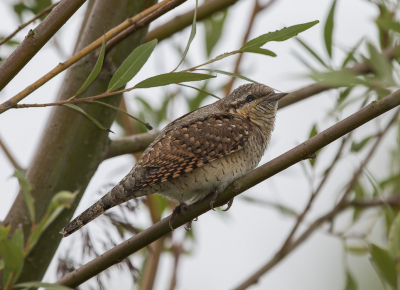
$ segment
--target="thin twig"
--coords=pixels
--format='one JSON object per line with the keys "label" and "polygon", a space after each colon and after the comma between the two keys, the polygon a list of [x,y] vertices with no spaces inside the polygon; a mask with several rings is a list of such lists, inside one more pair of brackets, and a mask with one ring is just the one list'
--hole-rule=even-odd
{"label": "thin twig", "polygon": [[31,23],[35,21],[36,19],[40,18],[51,11],[54,7],[58,5],[61,1],[59,1],[49,6],[39,13],[34,17],[30,20],[22,24],[12,33],[8,36],[2,40],[0,42],[0,46],[8,41],[15,35],[20,31]]}
{"label": "thin twig", "polygon": [[[248,42],[250,34],[254,25],[255,19],[260,12],[266,9],[272,5],[276,0],[271,0],[265,4],[263,5],[260,4],[259,0],[255,0],[254,5],[253,11],[248,24],[247,29],[243,38],[242,42],[242,46],[246,44]],[[233,85],[236,78],[235,77],[231,77],[231,78],[225,87],[225,95],[227,95],[231,92],[232,88]],[[239,69],[243,56],[243,54],[239,54],[236,61],[234,71],[235,75],[239,73]]]}
{"label": "thin twig", "polygon": [[[362,125],[399,105],[400,105],[400,90],[399,90],[378,101],[373,102],[366,107],[329,128],[278,157],[239,178],[218,196],[215,206],[220,206],[226,203],[231,199],[255,185],[299,162],[306,156],[320,149]],[[76,287],[109,267],[119,262],[128,256],[153,242],[163,236],[171,232],[169,224],[170,216],[152,226],[110,250],[62,278],[55,284],[59,284],[71,287]],[[177,215],[174,219],[173,224],[175,228],[184,224],[210,210],[211,194],[199,202],[189,206],[188,211],[181,215]],[[310,228],[288,249],[290,251],[300,243],[305,238],[315,230]],[[323,218],[317,225],[313,224],[316,228],[330,216]],[[334,208],[338,211],[342,210],[340,203]],[[334,216],[337,212],[331,212],[327,214]]]}
{"label": "thin twig", "polygon": [[20,166],[16,160],[12,155],[8,149],[2,141],[0,137],[0,146],[3,150],[8,159],[15,169],[22,172],[25,172],[25,170]]}
{"label": "thin twig", "polygon": [[[316,220],[310,225],[306,231],[302,233],[300,237],[293,242],[286,242],[290,239],[287,239],[271,260],[269,261],[262,267],[237,287],[234,290],[243,290],[254,284],[265,274],[282,260],[299,245],[303,242],[324,222],[332,220],[334,216],[344,210],[347,206],[353,204],[347,202],[347,197],[352,191],[358,179],[358,178],[373,155],[381,141],[383,137],[396,120],[400,111],[400,110],[397,110],[394,116],[381,133],[370,150],[365,159],[360,166],[358,170],[354,173],[353,177],[348,184],[346,190],[341,199],[333,209],[329,212]],[[293,230],[289,236],[291,239]],[[307,212],[306,209],[303,213]]]}
{"label": "thin twig", "polygon": [[[84,48],[66,61],[57,65],[57,66],[48,73],[16,95],[11,98],[7,101],[0,105],[0,114],[6,111],[15,105],[34,91],[46,83],[54,77],[96,49],[101,46],[104,37],[105,37],[108,40],[117,35],[124,30],[133,25],[142,26],[149,24],[150,19],[146,17],[156,11],[160,12],[157,18],[167,12],[163,7],[172,2],[179,5],[187,0],[165,0],[154,5],[131,18],[129,18],[119,25],[108,31],[103,38],[103,36],[99,38]],[[176,7],[172,5],[167,7],[171,9]]]}

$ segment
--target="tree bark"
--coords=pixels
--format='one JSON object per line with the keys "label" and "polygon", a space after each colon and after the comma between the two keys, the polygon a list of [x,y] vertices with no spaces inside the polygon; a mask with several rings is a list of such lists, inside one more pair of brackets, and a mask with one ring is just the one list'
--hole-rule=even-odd
{"label": "tree bark", "polygon": [[[35,199],[35,208],[37,222],[42,218],[53,195],[62,190],[79,191],[71,209],[63,211],[58,218],[43,234],[35,247],[28,256],[18,282],[23,282],[42,279],[57,249],[62,237],[59,232],[62,227],[69,222],[89,182],[103,158],[103,153],[108,141],[108,132],[101,130],[84,116],[74,110],[64,107],[54,107],[38,149],[27,174],[28,179],[34,187],[31,193]],[[135,1],[125,0],[102,1],[98,0],[93,3],[90,13],[86,13],[80,35],[74,51],[78,51],[127,18],[139,13],[153,4],[156,0],[139,0]],[[105,92],[113,74],[123,61],[135,47],[141,44],[147,32],[146,28],[139,31],[114,47],[106,56],[102,70],[98,77],[80,97],[87,97]],[[75,94],[90,73],[96,61],[97,55],[93,53],[75,65],[68,71],[58,96],[58,100],[66,100]],[[29,234],[30,224],[28,213],[22,193],[20,191],[13,205],[4,222],[11,225],[12,230],[22,223],[25,237]],[[84,110],[102,123],[106,127],[110,127],[114,120],[117,111],[95,104],[85,104],[78,105]],[[114,96],[102,100],[108,103],[118,107],[121,96]]]}

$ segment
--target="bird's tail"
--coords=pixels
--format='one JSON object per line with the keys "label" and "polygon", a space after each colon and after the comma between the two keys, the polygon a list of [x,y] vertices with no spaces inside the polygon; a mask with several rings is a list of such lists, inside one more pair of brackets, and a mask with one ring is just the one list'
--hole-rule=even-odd
{"label": "bird's tail", "polygon": [[121,182],[112,189],[98,201],[73,220],[60,231],[63,237],[67,237],[87,224],[102,214],[109,209],[118,205],[137,196],[129,192],[131,187],[126,185],[130,183],[128,177],[125,177]]}

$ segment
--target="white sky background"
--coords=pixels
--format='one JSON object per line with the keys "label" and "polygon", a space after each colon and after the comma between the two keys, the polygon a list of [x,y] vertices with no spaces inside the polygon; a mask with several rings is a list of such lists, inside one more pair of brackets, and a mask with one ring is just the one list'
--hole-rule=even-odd
{"label": "white sky background", "polygon": [[[194,224],[196,239],[193,255],[181,257],[177,289],[232,289],[267,262],[280,246],[294,223],[293,219],[265,206],[250,204],[236,197],[233,207],[226,213],[210,212],[202,216]],[[343,262],[344,258],[341,241],[324,233],[320,230],[250,289],[344,289],[345,277]],[[326,114],[336,100],[336,92],[326,92],[279,111],[271,144],[261,163],[276,157],[307,139],[313,123],[318,123],[320,131],[332,125],[332,121],[327,119]],[[242,63],[242,72],[248,77],[288,93],[312,82],[298,76],[309,72],[291,53],[294,49],[315,64],[293,39],[285,42],[269,43],[265,47],[279,54],[276,58],[252,54],[246,54]],[[322,35],[325,20],[331,5],[331,0],[305,0],[301,1],[277,0],[275,4],[258,16],[251,38],[288,26],[318,20],[322,23],[299,35],[322,55],[326,56]],[[0,115],[0,136],[23,167],[27,167],[32,159],[50,112],[52,108],[31,108],[11,111]],[[363,36],[375,42],[377,38],[377,31],[372,21],[379,11],[365,0],[338,0],[335,19],[334,42],[337,46],[333,51],[338,65],[344,57],[339,48],[351,48]],[[300,166],[296,165],[246,192],[245,195],[280,203],[300,211],[307,202],[310,190]],[[50,41],[0,94],[0,102],[3,102],[39,78],[60,62],[64,60]],[[221,40],[213,52],[212,57],[240,47],[254,1],[242,0],[230,9]],[[118,182],[134,164],[133,158],[127,155],[103,162],[90,183],[76,213],[80,213],[95,201],[102,186],[110,182]],[[349,178],[361,158],[352,156],[341,161],[326,185],[307,219],[309,221],[331,208],[340,189]],[[163,41],[157,47],[146,65],[135,78],[133,84],[148,77],[173,70],[180,57],[169,41]],[[18,191],[17,179],[11,177],[14,169],[0,150],[0,220],[4,219]],[[350,269],[357,279],[361,289],[382,289],[379,280],[366,257],[349,257]],[[84,5],[57,34],[57,39],[66,55],[71,56],[85,8]],[[51,102],[55,99],[64,75],[60,75],[22,101],[29,103]],[[19,24],[11,10],[11,0],[3,0],[0,4],[0,35],[9,35]],[[394,143],[393,138],[387,138],[368,168],[379,177],[384,175],[388,160],[387,152]],[[203,24],[198,24],[198,32],[187,57],[193,65],[205,62],[204,33]],[[173,262],[172,256],[163,254],[160,262],[159,273],[154,289],[160,290],[168,288]],[[131,279],[124,272],[121,276],[114,271],[108,289],[132,289]],[[333,158],[339,142],[335,142],[321,154],[316,164],[321,173]],[[156,88],[140,91],[140,95],[145,96],[155,104],[160,104],[166,88]],[[194,7],[194,0],[189,1],[154,23],[154,27]],[[175,102],[170,115],[170,121],[188,111],[186,103]],[[172,38],[172,42],[181,45],[183,50],[191,31],[187,29]],[[232,71],[235,56],[217,63],[214,68]],[[355,135],[361,139],[376,127],[376,122],[358,129]],[[51,282],[55,281],[55,260],[44,280]],[[384,242],[382,233],[379,228],[374,231],[374,241],[379,244]],[[211,81],[212,87],[218,87],[227,80],[223,75]],[[143,209],[137,218],[146,227],[147,211]],[[63,252],[72,239],[64,239],[58,253]],[[32,25],[17,35],[16,39],[22,40]],[[345,111],[346,116],[352,114],[360,105],[355,105]],[[137,102],[133,101],[128,104],[134,111],[137,107]],[[1,47],[0,55],[5,56],[8,48]],[[195,95],[195,91],[184,89],[185,94]],[[237,80],[234,87],[245,82]],[[215,100],[210,97],[203,105]],[[33,15],[25,15],[28,20]],[[128,95],[133,99],[133,92]],[[118,128],[113,128],[118,135]]]}

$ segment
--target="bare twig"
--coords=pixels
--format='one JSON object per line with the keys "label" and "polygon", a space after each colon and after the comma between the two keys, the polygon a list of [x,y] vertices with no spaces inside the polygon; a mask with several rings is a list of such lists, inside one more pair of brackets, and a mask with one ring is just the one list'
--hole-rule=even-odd
{"label": "bare twig", "polygon": [[36,15],[30,20],[22,24],[12,33],[8,36],[2,40],[0,42],[0,46],[8,41],[20,31],[31,23],[35,21],[36,19],[40,18],[51,11],[54,7],[58,5],[61,1],[59,1],[49,6],[42,11]]}
{"label": "bare twig", "polygon": [[16,160],[12,155],[8,149],[2,141],[0,137],[0,146],[3,150],[8,159],[15,169],[19,171],[24,172],[25,170],[20,166]]}
{"label": "bare twig", "polygon": [[[307,239],[320,225],[326,221],[332,220],[334,216],[342,211],[349,205],[357,205],[357,203],[347,202],[347,198],[353,189],[360,175],[363,171],[366,165],[370,160],[381,141],[384,135],[393,124],[397,118],[400,111],[398,109],[394,116],[378,137],[364,160],[357,171],[355,172],[353,177],[346,188],[346,190],[338,204],[329,212],[312,223],[309,227],[298,239],[293,242],[291,242],[293,235],[299,224],[299,217],[293,229],[284,243],[272,259],[247,279],[234,290],[243,290],[256,283],[260,277],[267,273],[271,269],[282,260],[299,245]],[[304,216],[307,212],[311,203],[309,202],[302,214]],[[313,195],[310,199],[312,203]]]}
{"label": "bare twig", "polygon": [[[242,41],[242,45],[245,45],[248,41],[251,32],[255,21],[255,19],[260,12],[266,9],[272,5],[276,0],[271,0],[265,4],[263,5],[260,4],[259,0],[255,0],[253,11],[248,24],[247,29],[244,36]],[[231,77],[231,78],[225,87],[225,95],[227,95],[231,92],[232,88],[233,85],[236,78],[235,77]],[[243,56],[243,54],[239,54],[236,61],[234,69],[234,73],[237,74],[239,73],[239,69]]]}
{"label": "bare twig", "polygon": [[[104,37],[99,37],[99,38],[84,48],[73,56],[68,60],[58,65],[48,73],[16,95],[0,105],[0,114],[6,111],[17,104],[20,101],[54,77],[96,49],[101,46]],[[149,24],[151,18],[145,18],[156,11],[160,11],[160,15],[167,12],[163,7],[172,2],[180,4],[187,0],[165,0],[157,4],[156,4],[131,18],[129,18],[119,25],[108,31],[105,35],[106,41],[117,35],[124,30],[133,25],[139,25],[140,21],[140,26]],[[1,69],[14,53],[4,61],[0,67],[0,81],[2,78]],[[56,11],[60,7],[62,7],[64,2],[69,0],[65,0],[54,9],[52,13]],[[40,24],[42,24],[53,14],[51,14]],[[174,6],[167,6],[172,9]],[[1,88],[1,82],[0,84],[0,90]]]}
{"label": "bare twig", "polygon": [[[254,170],[246,174],[237,180],[218,196],[215,206],[220,206],[226,203],[232,198],[253,186],[261,182],[295,164],[311,153],[316,151],[327,145],[360,126],[399,105],[400,105],[400,89],[379,101],[373,102],[366,107],[287,152]],[[170,217],[167,217],[154,225],[131,238],[59,280],[57,284],[65,285],[71,287],[76,287],[105,269],[117,263],[129,255],[137,251],[172,231],[169,226]],[[175,228],[184,224],[210,210],[209,204],[212,196],[210,195],[201,201],[192,205],[185,214],[179,215],[174,218],[173,225]],[[302,242],[304,235],[309,235],[315,230],[310,227],[288,250],[290,250]],[[314,222],[312,225],[315,229],[330,216],[328,216],[319,221]],[[327,214],[333,216],[342,209],[339,203],[334,211]]]}

